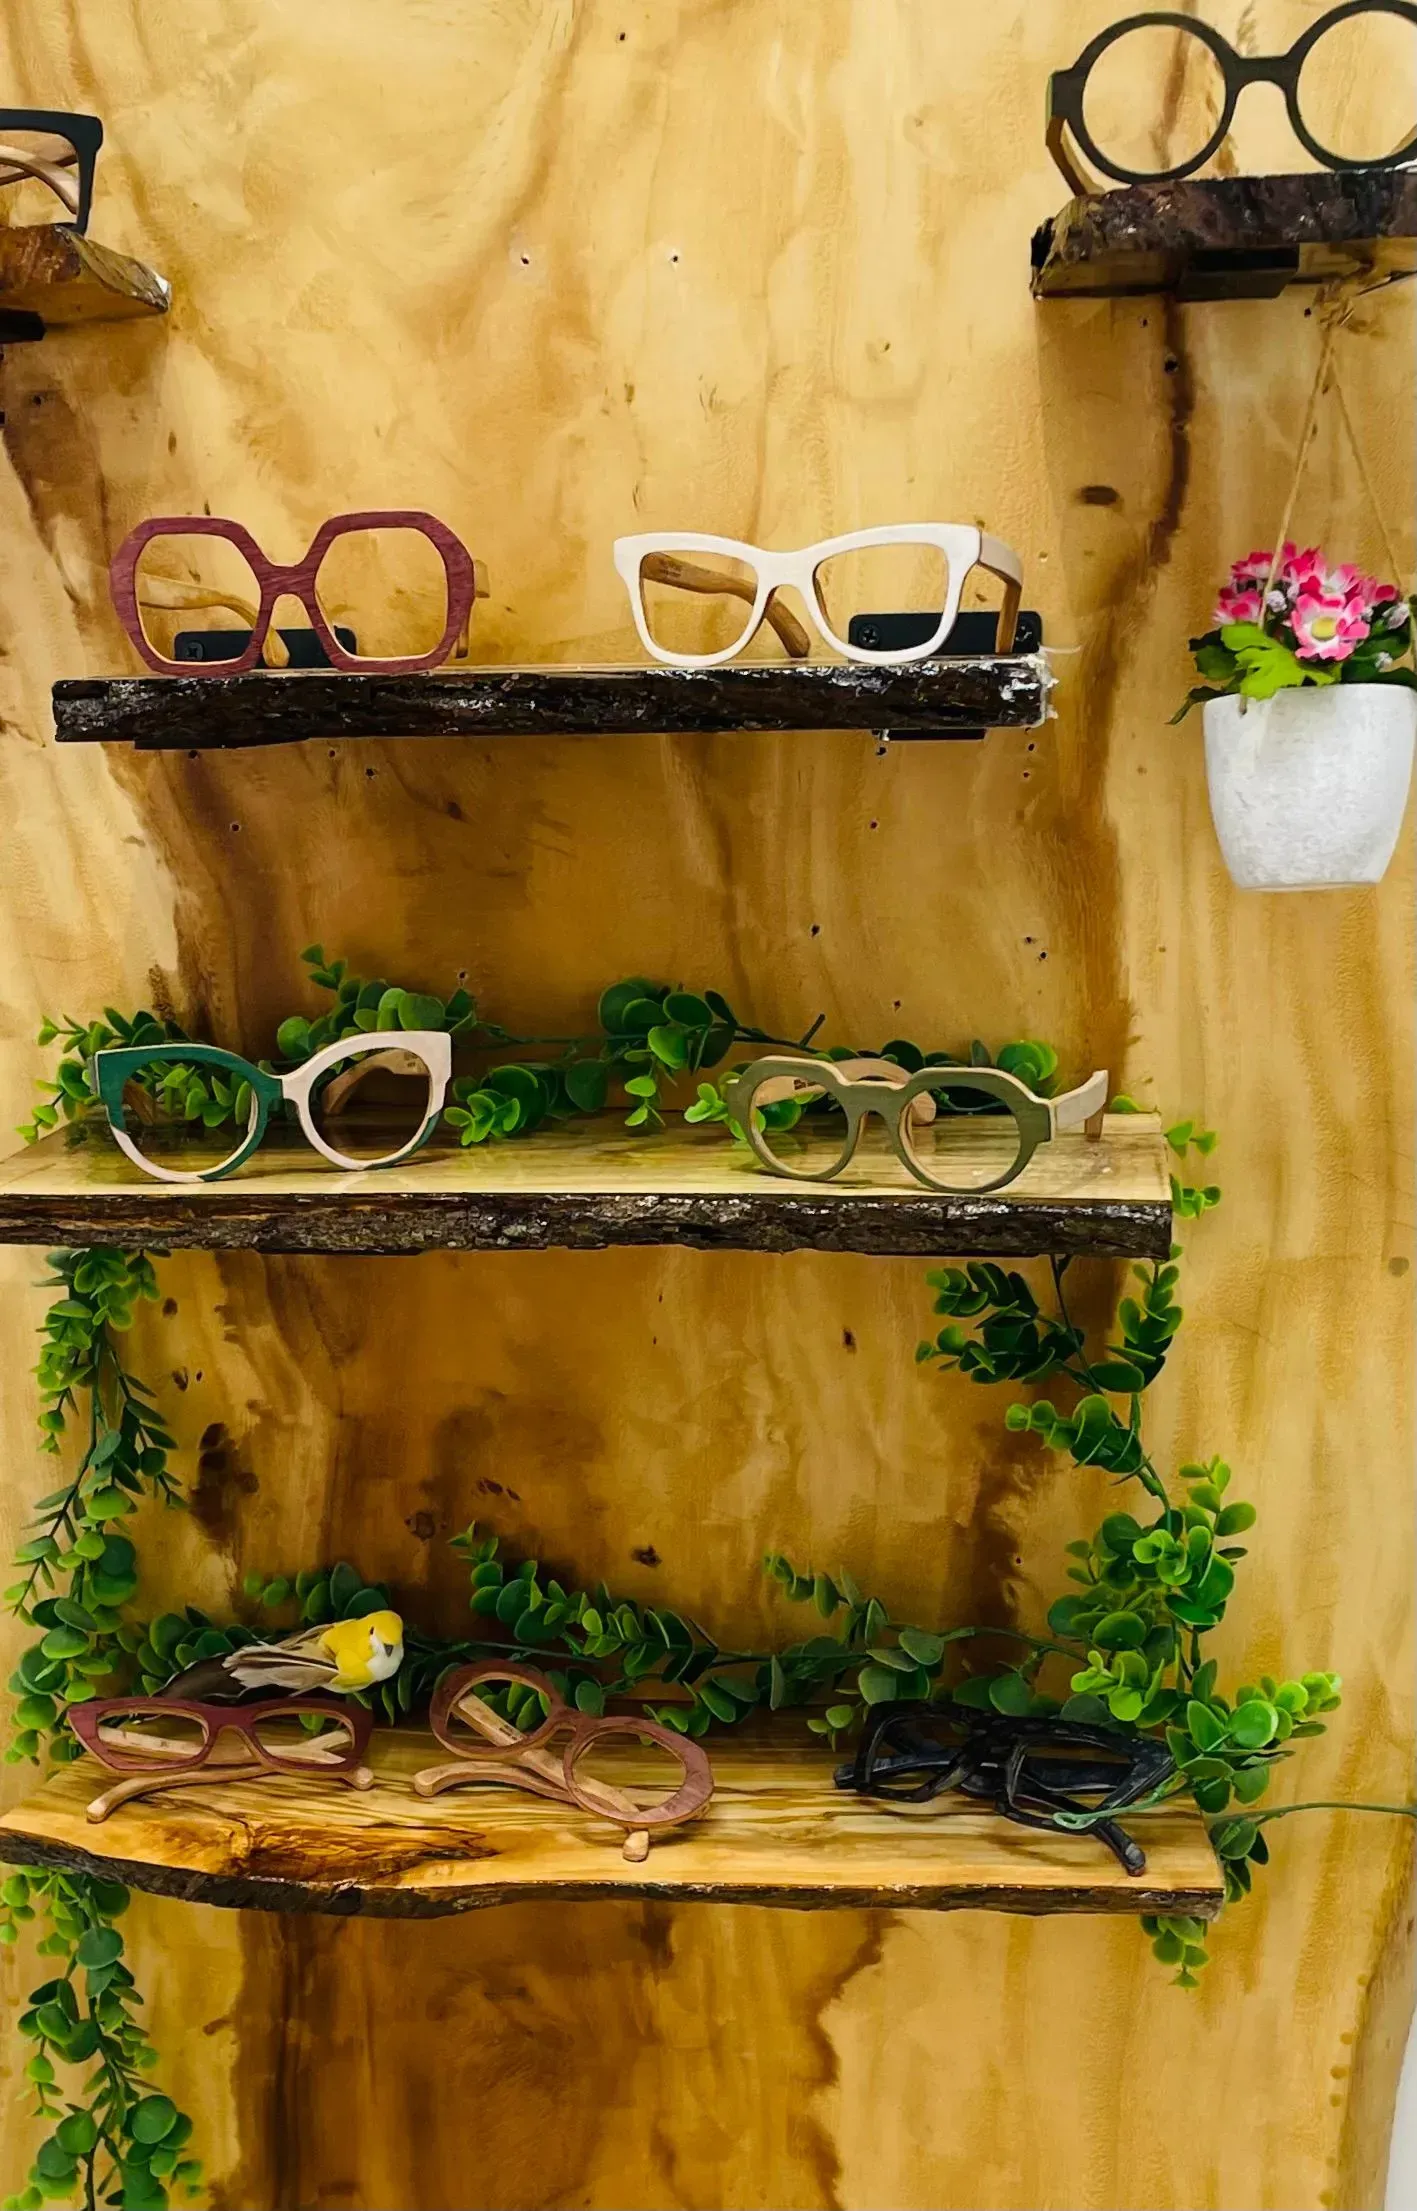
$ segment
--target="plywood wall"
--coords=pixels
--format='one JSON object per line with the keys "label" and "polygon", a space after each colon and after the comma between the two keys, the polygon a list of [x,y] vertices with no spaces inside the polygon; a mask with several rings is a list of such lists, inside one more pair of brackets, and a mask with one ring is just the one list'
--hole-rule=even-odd
{"label": "plywood wall", "polygon": [[[1155,1413],[1166,1452],[1228,1454],[1263,1514],[1243,1593],[1220,1639],[1234,1669],[1335,1667],[1348,1683],[1341,1722],[1293,1771],[1306,1794],[1407,1795],[1412,1771],[1412,874],[1407,846],[1379,892],[1262,899],[1230,889],[1207,821],[1198,729],[1165,727],[1222,565],[1273,527],[1318,346],[1305,298],[1218,307],[1030,304],[1027,237],[1061,195],[1041,149],[1043,82],[1112,12],[1104,0],[403,0],[23,0],[0,31],[7,96],[97,108],[107,124],[93,232],[172,278],[172,319],[10,352],[0,487],[1,1094],[7,1123],[25,1108],[37,1014],[164,994],[203,1034],[258,1050],[297,997],[296,950],[314,936],[369,970],[442,985],[464,972],[494,1017],[576,1027],[604,981],[637,968],[725,989],[769,1026],[825,1014],[844,1035],[1041,1035],[1221,1128],[1225,1210],[1192,1237],[1185,1334]],[[1172,1992],[1131,1924],[616,1905],[497,1911],[427,1927],[302,1922],[138,1902],[129,1924],[173,2092],[196,2112],[217,2207],[466,2207],[1339,2207],[1376,2205],[1411,1980],[1410,1838],[1399,1822],[1314,1817],[1281,1830],[1262,1897],[1226,1921],[1202,1992]],[[928,1301],[917,1263],[647,1252],[346,1262],[183,1257],[162,1270],[175,1310],[141,1330],[196,1483],[193,1514],[153,1527],[154,1596],[228,1605],[244,1572],[348,1552],[450,1627],[462,1602],[441,1538],[474,1515],[542,1555],[746,1629],[782,1633],[756,1572],[767,1544],[853,1571],[921,1616],[1035,1617],[1104,1492],[1000,1428],[1000,1402],[910,1363]],[[175,761],[51,748],[51,679],[130,667],[102,582],[121,534],[153,511],[231,513],[292,559],[328,512],[362,504],[425,504],[454,524],[492,571],[487,657],[633,657],[609,539],[631,527],[708,527],[780,544],[904,516],[980,519],[1020,548],[1059,658],[1059,719],[1037,735],[875,754],[852,735],[323,747]],[[1395,300],[1346,344],[1344,374],[1410,559],[1412,325]],[[32,1255],[10,1255],[0,1316],[6,1511],[31,1492]],[[1382,557],[1327,424],[1296,522],[1343,555]],[[1304,0],[1210,0],[1209,19],[1271,51],[1312,17]],[[1260,96],[1237,157],[1284,165],[1284,128]]]}

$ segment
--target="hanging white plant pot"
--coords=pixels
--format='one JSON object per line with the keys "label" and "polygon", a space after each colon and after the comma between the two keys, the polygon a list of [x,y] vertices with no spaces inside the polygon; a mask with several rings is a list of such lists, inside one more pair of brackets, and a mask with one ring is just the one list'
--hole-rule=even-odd
{"label": "hanging white plant pot", "polygon": [[1287,890],[1347,887],[1377,883],[1389,865],[1403,821],[1417,735],[1417,693],[1399,685],[1356,683],[1281,691],[1266,701],[1227,695],[1204,705],[1206,765],[1212,816],[1229,873],[1240,888]]}

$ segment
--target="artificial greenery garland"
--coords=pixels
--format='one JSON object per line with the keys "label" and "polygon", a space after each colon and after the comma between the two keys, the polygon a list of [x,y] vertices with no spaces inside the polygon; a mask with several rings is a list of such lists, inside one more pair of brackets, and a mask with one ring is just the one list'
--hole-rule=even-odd
{"label": "artificial greenery garland", "polygon": [[[596,1031],[572,1037],[526,1037],[481,1017],[473,996],[461,985],[446,997],[350,974],[343,959],[327,960],[321,945],[301,952],[309,984],[332,995],[333,1004],[313,1019],[294,1013],[278,1024],[275,1041],[278,1064],[288,1071],[334,1041],[414,1030],[445,1030],[468,1058],[500,1055],[497,1065],[457,1076],[443,1117],[466,1146],[531,1134],[546,1123],[604,1110],[614,1086],[624,1093],[629,1128],[662,1128],[665,1095],[678,1079],[711,1070],[737,1045],[811,1050],[821,1017],[797,1040],[781,1038],[741,1019],[720,992],[694,992],[631,978],[610,985],[598,998]],[[38,1041],[62,1046],[55,1077],[39,1084],[41,1095],[21,1133],[30,1141],[66,1122],[81,1121],[97,1107],[87,1064],[95,1051],[110,1047],[191,1041],[172,1016],[143,1009],[128,1016],[109,1006],[96,1020],[46,1019]],[[250,1089],[195,1063],[168,1062],[136,1079],[152,1093],[157,1111],[172,1119],[216,1127],[246,1125]],[[1058,1062],[1049,1046],[1024,1040],[1003,1046],[996,1064],[1035,1087],[1047,1087]],[[925,1049],[897,1037],[878,1049],[912,1071],[927,1063],[996,1065],[977,1041],[964,1053]],[[702,1084],[685,1117],[693,1122],[726,1118],[714,1085]],[[773,1125],[789,1125],[802,1110],[795,1101],[766,1109]],[[853,1057],[861,1047],[841,1046],[828,1056]]]}
{"label": "artificial greenery garland", "polygon": [[[42,1745],[57,1764],[82,1754],[61,1716],[65,1707],[123,1679],[140,1633],[123,1616],[138,1587],[136,1548],[121,1527],[145,1494],[175,1505],[181,1494],[166,1461],[174,1441],[149,1404],[153,1393],[121,1362],[114,1334],[130,1327],[137,1302],[158,1295],[152,1262],[143,1254],[99,1250],[50,1255],[57,1296],[46,1315],[38,1367],[41,1447],[57,1459],[65,1433],[76,1428],[84,1442],[75,1474],[36,1504],[37,1528],[17,1555],[22,1578],[6,1592],[7,1607],[40,1631],[8,1683],[19,1699],[8,1762],[38,1757]],[[6,2211],[36,2211],[45,2201],[122,2204],[126,2211],[162,2211],[174,2186],[193,2197],[201,2166],[185,2152],[193,2122],[167,2096],[150,2092],[142,2078],[159,2060],[134,2012],[141,2003],[115,1922],[127,1908],[127,1890],[115,1881],[23,1868],[0,1883],[0,1941],[10,1944],[42,1908],[50,1926],[36,1947],[61,1970],[31,1993],[19,2027],[35,2045],[24,2072],[33,2089],[33,2114],[48,2125],[23,2192],[7,2200]],[[75,2094],[60,2092],[56,2065],[82,2069]]]}
{"label": "artificial greenery garland", "polygon": [[[898,1620],[844,1571],[800,1570],[779,1553],[765,1563],[790,1600],[814,1603],[826,1630],[772,1652],[723,1649],[698,1622],[597,1589],[569,1589],[532,1559],[504,1560],[498,1539],[472,1528],[453,1542],[470,1567],[470,1605],[488,1633],[442,1642],[406,1622],[406,1661],[366,1699],[392,1724],[423,1703],[449,1663],[491,1654],[532,1658],[580,1709],[600,1711],[607,1696],[634,1691],[661,1722],[697,1737],[759,1709],[805,1708],[805,1726],[835,1743],[871,1704],[904,1697],[1086,1719],[1166,1737],[1176,1770],[1154,1799],[1188,1793],[1209,1816],[1229,1902],[1244,1894],[1267,1855],[1262,1825],[1301,1806],[1253,1812],[1276,1767],[1339,1701],[1337,1677],[1320,1671],[1222,1693],[1201,1641],[1223,1619],[1254,1508],[1227,1499],[1230,1471],[1220,1459],[1182,1466],[1169,1487],[1144,1446],[1141,1411],[1181,1322],[1176,1249],[1167,1262],[1135,1269],[1141,1293],[1120,1302],[1116,1343],[1090,1348],[1066,1303],[1067,1260],[1051,1262],[1054,1311],[1044,1313],[1023,1275],[983,1262],[930,1275],[942,1328],[916,1351],[919,1362],[1020,1389],[1064,1381],[1080,1394],[1069,1407],[1035,1396],[1010,1402],[1005,1424],[1140,1486],[1152,1517],[1111,1512],[1092,1536],[1069,1545],[1077,1591],[1052,1605],[1046,1635],[995,1626],[929,1628]],[[254,1626],[216,1622],[194,1607],[141,1623],[126,1610],[137,1589],[137,1551],[122,1527],[144,1497],[181,1502],[166,1456],[174,1447],[146,1385],[124,1367],[114,1340],[157,1286],[147,1254],[98,1251],[52,1254],[54,1288],[39,1365],[42,1444],[52,1454],[76,1426],[86,1439],[75,1476],[42,1500],[7,1603],[40,1633],[10,1681],[20,1700],[11,1759],[81,1755],[61,1716],[67,1704],[102,1692],[157,1691],[185,1666],[257,1638]],[[28,2067],[38,2117],[50,2124],[16,2211],[74,2196],[160,2211],[173,2184],[192,2192],[201,2168],[185,2154],[191,2120],[139,2081],[156,2056],[131,2017],[137,1999],[113,1922],[128,1901],[118,1884],[24,1870],[3,1884],[0,1938],[10,1942],[42,1906],[51,1924],[40,1951],[67,1961],[63,1976],[34,1991],[21,2025],[37,2046]],[[671,991],[634,978],[601,996],[599,1036],[554,1040],[557,1057],[515,1060],[458,1080],[448,1117],[467,1144],[528,1134],[545,1120],[601,1108],[618,1081],[635,1127],[660,1125],[667,1085],[717,1065],[734,1045],[784,1043],[739,1020],[720,993]],[[314,1021],[292,1015],[277,1031],[281,1056],[297,1063],[338,1036],[432,1026],[490,1052],[524,1050],[529,1040],[481,1020],[466,990],[442,999],[352,977],[316,945],[302,957],[334,1004]],[[85,1060],[102,1045],[183,1037],[170,1017],[107,1010],[99,1023],[46,1022],[41,1040],[62,1042],[60,1065],[25,1134],[33,1136],[94,1109]],[[244,1583],[272,1632],[385,1608],[391,1594],[346,1563]],[[189,1068],[163,1107],[212,1127],[245,1114],[238,1092]],[[1208,1958],[1197,1920],[1145,1919],[1157,1955],[1188,1988]],[[1058,1061],[1049,1046],[1030,1041],[1004,1047],[996,1061],[1045,1091]],[[992,1064],[982,1045],[957,1058],[896,1039],[882,1049],[902,1063]],[[1172,1177],[1177,1216],[1197,1219],[1220,1194]],[[1177,1159],[1208,1155],[1215,1138],[1185,1122],[1167,1132]],[[77,2098],[60,2099],[54,2065],[94,2061]],[[726,1119],[717,1087],[701,1081],[687,1119]],[[994,1668],[962,1665],[975,1650],[1006,1643],[1024,1655]]]}

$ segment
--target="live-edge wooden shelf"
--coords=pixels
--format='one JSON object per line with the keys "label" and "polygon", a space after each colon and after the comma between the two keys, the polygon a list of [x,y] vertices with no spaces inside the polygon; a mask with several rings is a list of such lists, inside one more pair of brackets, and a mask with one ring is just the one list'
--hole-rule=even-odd
{"label": "live-edge wooden shelf", "polygon": [[1209,1918],[1221,1907],[1222,1879],[1200,1814],[1176,1808],[1134,1817],[1129,1824],[1148,1854],[1146,1872],[1128,1877],[1096,1838],[1056,1836],[1026,1829],[952,1799],[925,1806],[885,1806],[832,1788],[832,1756],[780,1728],[770,1738],[711,1742],[717,1793],[704,1816],[653,1845],[643,1865],[624,1862],[618,1832],[578,1812],[506,1789],[474,1788],[423,1801],[407,1787],[413,1771],[444,1756],[425,1734],[377,1732],[372,1757],[377,1783],[368,1793],[292,1780],[195,1786],[129,1804],[101,1823],[88,1822],[85,1808],[105,1778],[88,1758],[64,1770],[0,1820],[0,1859],[111,1877],[158,1895],[231,1907],[398,1918],[441,1916],[505,1902],[639,1897],[796,1907],[981,1908],[1031,1914],[1171,1912]]}
{"label": "live-edge wooden shelf", "polygon": [[40,340],[48,330],[165,314],[170,306],[171,290],[166,280],[144,264],[108,249],[64,224],[0,228],[0,344]]}
{"label": "live-edge wooden shelf", "polygon": [[409,675],[253,672],[230,677],[168,677],[60,680],[52,687],[55,730],[59,742],[126,742],[150,750],[202,750],[365,738],[419,738],[850,729],[942,739],[976,736],[993,727],[1033,728],[1044,720],[1053,679],[1042,654],[941,659],[885,668],[853,664],[731,664],[700,670],[661,666],[497,666]]}
{"label": "live-edge wooden shelf", "polygon": [[[409,1254],[437,1249],[504,1250],[670,1244],[778,1253],[800,1249],[889,1255],[1165,1257],[1173,1234],[1165,1144],[1154,1116],[1109,1115],[1100,1141],[1071,1133],[1041,1147],[1017,1182],[992,1195],[946,1196],[914,1185],[890,1155],[864,1145],[851,1169],[834,1184],[810,1185],[769,1175],[719,1131],[680,1123],[640,1138],[613,1115],[539,1132],[527,1139],[465,1149],[438,1144],[399,1168],[343,1173],[274,1133],[247,1167],[218,1184],[164,1184],[141,1175],[95,1124],[56,1133],[0,1162],[0,1243],[257,1249],[270,1253]],[[943,1138],[966,1155],[977,1138],[965,1121]],[[200,1145],[185,1158],[217,1158]]]}
{"label": "live-edge wooden shelf", "polygon": [[1374,277],[1417,271],[1417,173],[1411,170],[1322,171],[1289,175],[1196,179],[1136,186],[1075,199],[1033,235],[1031,288],[1037,298],[1104,297],[1167,293],[1189,301],[1277,296],[1289,283],[1317,283],[1368,272]]}

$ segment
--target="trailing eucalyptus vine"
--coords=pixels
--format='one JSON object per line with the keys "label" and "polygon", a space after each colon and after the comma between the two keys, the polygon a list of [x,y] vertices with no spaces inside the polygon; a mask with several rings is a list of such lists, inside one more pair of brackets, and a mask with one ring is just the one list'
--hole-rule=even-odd
{"label": "trailing eucalyptus vine", "polygon": [[[16,1557],[21,1578],[4,1593],[7,1607],[37,1632],[8,1683],[18,1700],[8,1762],[47,1756],[60,1765],[82,1754],[61,1716],[70,1704],[129,1683],[140,1635],[125,1615],[138,1587],[136,1548],[123,1527],[145,1495],[172,1506],[180,1494],[167,1462],[174,1441],[152,1406],[152,1390],[124,1366],[115,1338],[131,1325],[137,1303],[157,1297],[154,1269],[146,1254],[95,1250],[51,1254],[49,1286],[58,1292],[45,1317],[38,1363],[40,1448],[57,1462],[71,1432],[80,1444],[75,1471],[36,1504],[33,1530]],[[34,2047],[25,2067],[34,2116],[47,2127],[25,2185],[6,2211],[34,2211],[46,2201],[120,2204],[128,2211],[162,2211],[174,2186],[193,2196],[201,2168],[186,2152],[192,2121],[143,2080],[159,2058],[135,2014],[140,2002],[116,1923],[128,1905],[128,1891],[118,1882],[35,1868],[12,1871],[0,1886],[0,1942],[12,1944],[41,1910],[49,1927],[36,1946],[57,1971],[32,1992],[18,2024]],[[78,2070],[73,2087],[60,2091],[58,2065]]]}
{"label": "trailing eucalyptus vine", "polygon": [[[408,1622],[400,1672],[361,1699],[393,1725],[423,1706],[448,1665],[493,1654],[534,1660],[582,1711],[630,1692],[664,1724],[697,1737],[759,1709],[802,1711],[808,1730],[836,1744],[874,1703],[903,1698],[1077,1718],[1165,1738],[1174,1769],[1150,1801],[1188,1795],[1206,1815],[1233,1902],[1267,1858],[1263,1826],[1303,1805],[1253,1811],[1277,1768],[1339,1702],[1339,1678],[1319,1671],[1222,1690],[1203,1640],[1224,1618],[1255,1510],[1229,1495],[1231,1471],[1218,1456],[1162,1475],[1144,1441],[1143,1407],[1181,1325],[1178,1246],[1166,1262],[1135,1268],[1136,1290],[1119,1302],[1113,1340],[1092,1345],[1067,1304],[1069,1260],[1053,1260],[1047,1310],[1023,1274],[980,1261],[930,1274],[939,1329],[916,1350],[919,1363],[1013,1391],[1004,1425],[1137,1488],[1137,1513],[1118,1510],[1068,1547],[1073,1590],[1052,1604],[1042,1633],[1026,1627],[905,1622],[852,1578],[769,1555],[764,1565],[788,1601],[815,1607],[817,1630],[776,1650],[732,1649],[676,1610],[569,1584],[473,1525],[452,1542],[469,1569],[471,1632],[439,1641]],[[134,1613],[139,1559],[125,1524],[143,1499],[182,1503],[168,1460],[175,1442],[116,1342],[157,1284],[144,1252],[55,1252],[38,1369],[43,1451],[79,1448],[73,1474],[39,1501],[6,1604],[36,1632],[9,1683],[18,1700],[9,1761],[80,1756],[64,1711],[95,1694],[158,1691],[185,1666],[271,1634],[364,1614],[395,1601],[348,1562],[245,1578],[244,1592],[261,1624],[217,1621],[194,1606],[144,1619]],[[35,2048],[25,2070],[46,2133],[13,2211],[74,2199],[162,2211],[174,2189],[196,2194],[190,2119],[143,2081],[157,2057],[133,2014],[139,2003],[116,1924],[128,1900],[118,1883],[24,1868],[0,1884],[0,1941],[11,1943],[43,1911],[49,1926],[37,1949],[63,1969],[32,1992],[20,2026]],[[343,1036],[439,1027],[495,1064],[458,1076],[446,1117],[467,1145],[527,1135],[546,1122],[604,1108],[618,1085],[632,1128],[656,1128],[677,1078],[696,1082],[687,1120],[726,1122],[721,1092],[705,1076],[736,1045],[811,1048],[818,1025],[793,1044],[741,1020],[724,997],[628,979],[603,992],[591,1036],[530,1039],[483,1020],[464,987],[444,998],[358,977],[315,945],[303,954],[310,982],[333,1000],[315,1019],[293,1013],[277,1028],[276,1051],[291,1066]],[[106,1009],[99,1021],[46,1021],[40,1041],[60,1044],[60,1060],[24,1132],[31,1139],[95,1110],[87,1060],[100,1047],[184,1039],[170,1017]],[[212,1127],[246,1118],[241,1089],[195,1063],[154,1077],[158,1110]],[[1190,1988],[1207,1956],[1197,1920],[1146,1919],[1156,1954]],[[1051,1047],[1028,1039],[1003,1047],[996,1062],[1046,1093],[1058,1064]],[[995,1064],[979,1043],[957,1056],[895,1038],[880,1049],[903,1066]],[[1194,1221],[1219,1200],[1218,1189],[1172,1176],[1175,1215]],[[1210,1155],[1214,1135],[1186,1121],[1166,1132],[1178,1162]],[[502,1697],[513,1718],[536,1693],[513,1685]]]}

